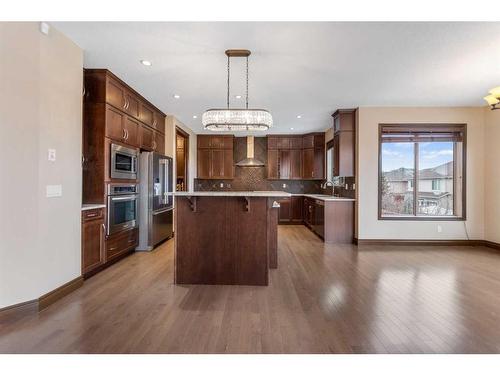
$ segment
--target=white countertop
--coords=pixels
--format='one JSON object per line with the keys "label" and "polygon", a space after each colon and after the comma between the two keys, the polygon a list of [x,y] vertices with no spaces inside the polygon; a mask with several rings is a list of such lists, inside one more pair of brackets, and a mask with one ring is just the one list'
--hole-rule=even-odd
{"label": "white countertop", "polygon": [[280,191],[204,191],[188,192],[182,191],[184,192],[174,192],[173,194],[176,196],[224,196],[247,197],[289,197],[292,195],[286,192]]}
{"label": "white countertop", "polygon": [[82,204],[81,210],[83,211],[88,210],[102,208],[106,207],[106,205],[104,204]]}
{"label": "white countertop", "polygon": [[356,200],[355,199],[343,197],[337,197],[329,195],[317,194],[292,194],[292,196],[302,196],[306,197],[320,200],[325,201],[350,201],[354,202]]}

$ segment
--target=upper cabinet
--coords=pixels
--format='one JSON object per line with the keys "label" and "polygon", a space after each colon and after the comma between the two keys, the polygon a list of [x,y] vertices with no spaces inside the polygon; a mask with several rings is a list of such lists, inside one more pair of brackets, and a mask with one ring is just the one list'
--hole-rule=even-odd
{"label": "upper cabinet", "polygon": [[197,178],[204,179],[232,179],[234,176],[233,144],[234,136],[230,135],[197,135]]}
{"label": "upper cabinet", "polygon": [[333,147],[333,175],[343,177],[355,175],[355,117],[356,109],[340,109],[333,113],[333,128],[334,132]]}
{"label": "upper cabinet", "polygon": [[323,132],[304,135],[269,135],[267,138],[268,144],[267,179],[324,179],[324,156],[325,149]]}
{"label": "upper cabinet", "polygon": [[325,138],[324,133],[314,133],[310,134],[307,134],[302,137],[302,144],[303,148],[302,152],[303,162],[303,171],[302,175],[303,179],[321,180],[325,178]]}

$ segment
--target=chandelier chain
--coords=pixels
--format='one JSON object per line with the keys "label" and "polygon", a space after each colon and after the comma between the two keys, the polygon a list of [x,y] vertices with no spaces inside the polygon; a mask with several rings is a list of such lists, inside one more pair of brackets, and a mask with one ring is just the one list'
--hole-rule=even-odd
{"label": "chandelier chain", "polygon": [[227,56],[227,107],[229,110],[230,104],[230,56]]}
{"label": "chandelier chain", "polygon": [[248,109],[249,97],[249,59],[247,55],[246,60],[246,109]]}

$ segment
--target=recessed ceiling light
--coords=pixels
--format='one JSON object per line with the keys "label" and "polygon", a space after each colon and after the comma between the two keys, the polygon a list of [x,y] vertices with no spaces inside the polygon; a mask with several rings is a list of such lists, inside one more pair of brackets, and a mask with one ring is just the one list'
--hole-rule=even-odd
{"label": "recessed ceiling light", "polygon": [[141,63],[146,66],[151,66],[152,64],[150,61],[146,60],[140,60]]}
{"label": "recessed ceiling light", "polygon": [[291,126],[290,130],[294,130],[293,126],[292,128]]}
{"label": "recessed ceiling light", "polygon": [[295,116],[298,118],[296,119],[299,119],[303,117],[300,115]]}
{"label": "recessed ceiling light", "polygon": [[197,119],[198,116],[197,115],[193,115],[193,119]]}
{"label": "recessed ceiling light", "polygon": [[235,97],[236,99],[240,99],[243,97],[240,95],[236,95]]}
{"label": "recessed ceiling light", "polygon": [[178,99],[180,98],[180,95],[176,94],[175,95],[174,93],[173,98]]}

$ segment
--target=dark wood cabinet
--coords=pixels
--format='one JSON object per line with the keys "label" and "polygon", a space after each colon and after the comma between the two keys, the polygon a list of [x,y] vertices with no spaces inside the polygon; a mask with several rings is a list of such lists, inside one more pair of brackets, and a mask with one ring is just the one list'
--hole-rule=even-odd
{"label": "dark wood cabinet", "polygon": [[341,176],[343,177],[355,175],[355,109],[341,109],[343,110],[338,110],[332,115],[333,119],[334,138],[333,141],[333,172],[334,176]]}
{"label": "dark wood cabinet", "polygon": [[278,202],[280,205],[278,219],[279,224],[302,224],[303,220],[303,200],[302,196],[291,196],[293,197],[279,199]]}
{"label": "dark wood cabinet", "polygon": [[302,138],[303,151],[302,152],[302,178],[304,179],[321,180],[325,178],[325,142],[324,133],[315,133],[304,135]]}
{"label": "dark wood cabinet", "polygon": [[267,179],[302,179],[302,136],[289,135],[291,136],[268,136],[267,140],[268,144]]}
{"label": "dark wood cabinet", "polygon": [[123,231],[111,235],[107,238],[105,243],[106,257],[107,262],[122,255],[132,251],[137,247],[138,243],[138,229],[133,229],[129,230]]}
{"label": "dark wood cabinet", "polygon": [[119,111],[113,107],[108,105],[106,106],[105,121],[105,136],[114,140],[120,141],[121,142],[125,140],[125,133],[123,127],[123,122],[126,115]]}
{"label": "dark wood cabinet", "polygon": [[197,140],[198,149],[197,174],[197,178],[204,179],[232,179],[234,175],[233,143],[234,137],[224,135],[220,136],[204,135],[198,135]]}
{"label": "dark wood cabinet", "polygon": [[124,142],[134,147],[141,147],[140,135],[141,137],[141,126],[138,121],[128,116],[124,116],[123,128],[125,132],[125,138]]}
{"label": "dark wood cabinet", "polygon": [[314,199],[309,198],[305,197],[304,199],[303,210],[303,218],[304,224],[310,228],[312,228],[315,224],[315,208]]}
{"label": "dark wood cabinet", "polygon": [[163,155],[165,154],[165,135],[157,131],[153,131],[154,135],[154,151]]}
{"label": "dark wood cabinet", "polygon": [[147,151],[153,151],[154,147],[154,134],[152,129],[142,124],[141,129],[141,138],[140,136],[141,142],[141,148]]}
{"label": "dark wood cabinet", "polygon": [[82,269],[82,275],[85,275],[104,264],[105,260],[104,249],[104,241],[105,237],[103,208],[95,209],[82,211],[82,234],[81,239],[82,257],[81,261]]}

